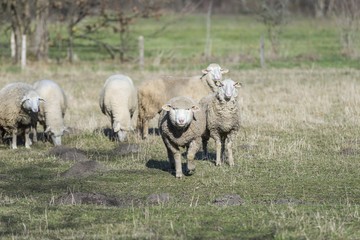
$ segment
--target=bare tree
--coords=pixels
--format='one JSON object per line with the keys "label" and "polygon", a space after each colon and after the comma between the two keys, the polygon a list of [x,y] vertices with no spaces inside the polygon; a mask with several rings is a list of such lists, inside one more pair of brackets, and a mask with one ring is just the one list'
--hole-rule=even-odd
{"label": "bare tree", "polygon": [[35,13],[35,29],[33,33],[32,34],[32,39],[30,51],[34,54],[37,60],[42,61],[40,60],[45,60],[45,62],[48,58],[48,44],[49,36],[48,29],[49,7],[49,1],[47,0],[36,0],[35,5],[36,6]]}
{"label": "bare tree", "polygon": [[260,14],[259,13],[261,20],[266,27],[268,36],[271,43],[272,50],[274,54],[278,54],[280,42],[280,35],[282,31],[283,26],[286,22],[286,16],[288,8],[288,0],[262,0],[262,4]]}
{"label": "bare tree", "polygon": [[341,41],[343,54],[350,56],[358,56],[358,51],[357,47],[359,44],[360,16],[360,0],[348,0],[344,1],[342,0],[338,0],[334,9],[334,13],[336,17],[337,25],[339,26],[341,35],[340,37]]}
{"label": "bare tree", "polygon": [[30,1],[26,0],[1,0],[1,4],[3,11],[7,13],[10,19],[11,30],[14,34],[15,46],[15,50],[14,63],[19,63],[21,56],[21,50],[23,35],[27,35],[29,32],[31,20],[30,11]]}

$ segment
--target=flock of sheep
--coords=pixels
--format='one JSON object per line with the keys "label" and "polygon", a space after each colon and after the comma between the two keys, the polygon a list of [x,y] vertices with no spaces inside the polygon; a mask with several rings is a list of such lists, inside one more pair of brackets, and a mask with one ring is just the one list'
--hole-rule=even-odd
{"label": "flock of sheep", "polygon": [[[138,128],[143,139],[148,135],[148,121],[160,113],[158,123],[159,131],[167,151],[168,158],[171,168],[175,170],[175,176],[180,179],[183,175],[181,164],[181,155],[180,148],[186,148],[187,154],[187,173],[191,174],[195,169],[194,158],[199,149],[203,147],[204,158],[208,158],[207,145],[209,139],[214,138],[216,145],[216,165],[220,165],[223,161],[227,160],[230,166],[234,165],[232,150],[232,141],[240,126],[240,112],[238,100],[238,89],[240,84],[230,79],[222,80],[222,75],[229,71],[212,62],[206,69],[202,70],[203,75],[187,78],[166,77],[145,81],[136,88],[131,78],[120,74],[114,75],[108,78],[100,92],[99,105],[102,112],[110,119],[113,136],[120,141],[126,141],[127,133]],[[0,91],[0,130],[3,138],[7,134],[12,136],[11,149],[17,149],[17,138],[18,134],[24,134],[25,147],[29,149],[32,142],[37,142],[37,123],[41,124],[48,139],[55,145],[61,145],[61,138],[66,130],[64,123],[64,117],[67,106],[66,97],[62,88],[52,80],[41,80],[32,85],[20,82],[8,84]],[[29,139],[31,131],[33,131],[33,140]]]}

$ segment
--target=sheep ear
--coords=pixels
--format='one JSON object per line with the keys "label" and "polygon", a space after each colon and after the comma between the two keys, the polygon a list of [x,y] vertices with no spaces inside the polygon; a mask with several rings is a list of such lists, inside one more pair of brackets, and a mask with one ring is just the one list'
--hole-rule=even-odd
{"label": "sheep ear", "polygon": [[51,127],[49,126],[48,126],[45,131],[45,133],[47,133],[51,131]]}
{"label": "sheep ear", "polygon": [[238,82],[237,81],[234,85],[234,87],[238,88],[242,87],[242,83]]}
{"label": "sheep ear", "polygon": [[222,87],[223,85],[221,81],[217,80],[214,81],[216,86],[218,87]]}
{"label": "sheep ear", "polygon": [[229,71],[229,69],[221,68],[220,70],[222,74],[228,73]]}
{"label": "sheep ear", "polygon": [[28,100],[29,100],[29,98],[25,96],[24,96],[21,101],[21,103],[23,103]]}
{"label": "sheep ear", "polygon": [[46,102],[45,99],[41,98],[39,98],[39,101]]}
{"label": "sheep ear", "polygon": [[206,74],[210,71],[207,69],[203,69],[202,72],[204,74]]}
{"label": "sheep ear", "polygon": [[171,106],[170,104],[166,104],[162,106],[162,109],[165,111],[170,111],[172,107]]}
{"label": "sheep ear", "polygon": [[193,106],[192,106],[191,110],[194,112],[196,112],[200,110],[200,107],[199,107],[195,105]]}

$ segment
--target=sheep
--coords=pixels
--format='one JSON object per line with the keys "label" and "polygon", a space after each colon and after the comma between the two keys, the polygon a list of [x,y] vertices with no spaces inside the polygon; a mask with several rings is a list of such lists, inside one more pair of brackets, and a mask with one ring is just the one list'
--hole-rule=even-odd
{"label": "sheep", "polygon": [[176,178],[181,178],[183,175],[182,171],[180,147],[187,147],[187,173],[193,173],[195,169],[195,165],[194,160],[196,152],[201,148],[201,136],[205,133],[206,125],[205,113],[193,99],[182,96],[170,99],[166,104],[162,106],[162,110],[160,114],[158,125],[160,134],[167,150],[167,154],[171,169],[175,169],[175,174]]}
{"label": "sheep", "polygon": [[37,121],[37,117],[39,109],[40,101],[44,101],[34,89],[30,84],[20,82],[16,82],[7,85],[0,90],[0,127],[6,132],[12,134],[12,141],[11,148],[16,150],[17,146],[17,134],[22,132],[24,129],[25,137],[25,147],[29,148],[32,143],[29,136],[31,130],[31,126]]}
{"label": "sheep", "polygon": [[203,75],[187,78],[166,77],[145,81],[138,87],[138,121],[137,125],[140,131],[142,138],[145,139],[148,134],[148,121],[156,116],[161,110],[162,105],[172,98],[178,96],[187,96],[197,101],[211,92],[217,90],[214,82],[222,79],[222,74],[226,73],[230,70],[222,68],[217,63],[211,63],[206,69],[202,70]]}
{"label": "sheep", "polygon": [[[51,80],[41,80],[34,83],[33,86],[42,99],[46,101],[40,103],[40,110],[38,116],[38,121],[43,127],[44,133],[48,135],[55,146],[60,146],[61,144],[62,136],[67,129],[64,124],[64,117],[67,107],[67,99],[63,89],[55,82]],[[33,127],[33,141],[37,143],[37,121]]]}
{"label": "sheep", "polygon": [[110,119],[113,132],[117,135],[117,139],[121,142],[125,141],[127,136],[127,132],[134,130],[133,117],[136,117],[137,105],[137,94],[136,89],[131,78],[125,75],[117,74],[109,77],[106,81],[100,93],[100,98],[99,103],[102,113],[109,117]]}
{"label": "sheep", "polygon": [[241,84],[230,79],[225,79],[227,80],[215,82],[219,89],[216,92],[205,97],[200,100],[200,105],[204,108],[206,115],[206,129],[205,133],[202,137],[204,155],[207,159],[207,144],[210,137],[214,139],[216,143],[216,166],[221,165],[221,160],[225,161],[225,147],[227,151],[228,162],[230,166],[234,166],[234,163],[232,151],[232,143],[233,139],[240,127],[240,107],[238,101],[238,89],[241,85]]}

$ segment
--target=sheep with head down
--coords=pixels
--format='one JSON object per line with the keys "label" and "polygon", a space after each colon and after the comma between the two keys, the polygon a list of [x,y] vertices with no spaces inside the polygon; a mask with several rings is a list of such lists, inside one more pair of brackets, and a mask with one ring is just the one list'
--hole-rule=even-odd
{"label": "sheep with head down", "polygon": [[187,97],[181,96],[170,99],[162,108],[159,119],[159,130],[163,141],[167,150],[167,154],[171,169],[175,169],[175,174],[176,178],[180,178],[183,176],[182,169],[180,148],[182,147],[187,148],[187,172],[192,173],[195,169],[195,165],[194,160],[196,152],[201,148],[201,138],[206,128],[206,124],[205,113],[193,99]]}
{"label": "sheep with head down", "polygon": [[148,122],[160,112],[164,103],[171,98],[179,96],[186,96],[198,101],[203,97],[216,90],[217,88],[214,82],[222,79],[222,74],[228,73],[229,69],[221,68],[219,64],[213,63],[206,68],[202,70],[202,76],[186,77],[173,77],[167,76],[145,81],[138,87],[138,121],[137,125],[140,131],[142,138],[145,139],[148,134]]}
{"label": "sheep with head down", "polygon": [[37,121],[37,117],[39,110],[40,101],[44,101],[43,100],[31,85],[21,82],[16,82],[7,85],[0,90],[0,126],[3,132],[11,133],[12,137],[12,141],[11,148],[16,150],[17,146],[17,137],[18,133],[25,133],[25,147],[29,148],[32,143],[29,136],[33,124]]}
{"label": "sheep with head down", "polygon": [[221,165],[221,162],[225,160],[225,148],[227,155],[227,159],[230,166],[234,166],[234,162],[232,150],[232,143],[235,136],[240,128],[240,107],[238,101],[238,89],[241,85],[241,84],[230,79],[226,79],[223,81],[216,81],[217,88],[216,92],[207,96],[200,100],[200,104],[205,111],[206,117],[206,130],[203,136],[203,147],[205,158],[207,158],[207,144],[210,137],[214,139],[216,143],[216,166]]}
{"label": "sheep with head down", "polygon": [[127,137],[127,132],[134,130],[133,117],[136,117],[137,105],[137,98],[136,89],[131,78],[125,75],[120,74],[116,74],[109,77],[106,81],[100,93],[99,105],[102,113],[109,117],[113,131],[119,141],[125,141]]}
{"label": "sheep with head down", "polygon": [[[67,99],[64,90],[55,82],[51,80],[39,80],[33,84],[34,88],[38,93],[45,101],[40,103],[40,110],[38,116],[38,121],[44,129],[44,133],[49,137],[54,145],[57,146],[61,145],[62,136],[67,129],[64,123],[64,118],[67,107]],[[37,143],[37,123],[34,124],[33,131],[33,141]]]}

